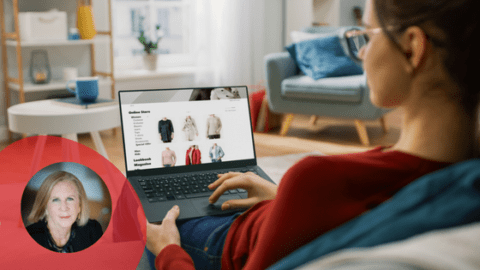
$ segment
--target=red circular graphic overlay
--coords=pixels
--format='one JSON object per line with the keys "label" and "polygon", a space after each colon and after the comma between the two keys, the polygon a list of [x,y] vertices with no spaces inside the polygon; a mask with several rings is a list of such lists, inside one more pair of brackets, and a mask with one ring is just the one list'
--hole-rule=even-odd
{"label": "red circular graphic overlay", "polygon": [[[109,161],[95,151],[79,143],[58,137],[48,136],[36,136],[20,140],[6,147],[0,154],[0,264],[2,269],[136,269],[145,248],[146,236],[146,218],[137,195],[123,174]],[[87,249],[73,253],[56,253],[46,249],[35,242],[30,236],[26,230],[21,217],[21,198],[26,185],[33,175],[44,167],[59,162],[73,162],[81,164],[93,170],[102,178],[110,192],[112,201],[112,213],[111,220],[101,239]]]}

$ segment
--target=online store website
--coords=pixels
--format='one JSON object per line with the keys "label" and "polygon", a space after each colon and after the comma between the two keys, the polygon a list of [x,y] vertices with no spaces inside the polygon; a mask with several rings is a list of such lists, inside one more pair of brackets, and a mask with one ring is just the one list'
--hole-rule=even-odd
{"label": "online store website", "polygon": [[254,149],[252,136],[246,87],[168,90],[121,92],[122,125],[125,145],[127,171],[179,166],[186,166],[210,163],[250,159],[254,159]]}

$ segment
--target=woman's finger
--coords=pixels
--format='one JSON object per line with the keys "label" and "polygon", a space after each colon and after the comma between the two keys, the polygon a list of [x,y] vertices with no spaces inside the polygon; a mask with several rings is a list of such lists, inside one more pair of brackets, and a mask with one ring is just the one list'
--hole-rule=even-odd
{"label": "woman's finger", "polygon": [[244,175],[238,175],[234,177],[224,180],[220,186],[219,185],[210,197],[209,200],[210,203],[215,203],[222,194],[231,189],[241,188],[243,189],[247,189],[245,183],[245,179]]}
{"label": "woman's finger", "polygon": [[163,225],[166,222],[171,222],[175,223],[175,220],[178,218],[180,210],[178,206],[176,205],[175,205],[168,211],[162,222]]}
{"label": "woman's finger", "polygon": [[221,207],[223,209],[221,210],[237,209],[248,208],[252,206],[258,202],[260,200],[259,199],[255,197],[250,197],[252,198],[240,199],[230,200],[223,203]]}
{"label": "woman's finger", "polygon": [[220,185],[226,180],[241,174],[242,173],[234,172],[229,172],[224,174],[218,175],[220,176],[219,179],[218,179],[208,186],[208,188],[212,190],[216,188]]}

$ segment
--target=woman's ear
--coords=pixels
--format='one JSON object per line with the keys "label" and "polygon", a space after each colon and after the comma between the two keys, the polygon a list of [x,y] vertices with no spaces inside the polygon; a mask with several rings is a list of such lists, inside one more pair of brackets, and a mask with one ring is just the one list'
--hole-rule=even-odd
{"label": "woman's ear", "polygon": [[411,26],[403,33],[401,42],[403,46],[406,58],[408,62],[407,72],[412,73],[424,64],[425,60],[427,56],[427,48],[428,44],[427,37],[424,31],[420,27],[416,26]]}

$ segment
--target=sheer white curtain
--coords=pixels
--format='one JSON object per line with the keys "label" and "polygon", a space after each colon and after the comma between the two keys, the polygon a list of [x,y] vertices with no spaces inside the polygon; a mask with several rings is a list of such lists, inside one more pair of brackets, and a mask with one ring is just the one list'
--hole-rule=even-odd
{"label": "sheer white curtain", "polygon": [[195,40],[194,53],[198,70],[195,77],[196,86],[229,85],[246,85],[258,83],[263,76],[263,67],[264,17],[264,0],[195,0],[195,23],[193,36]]}

